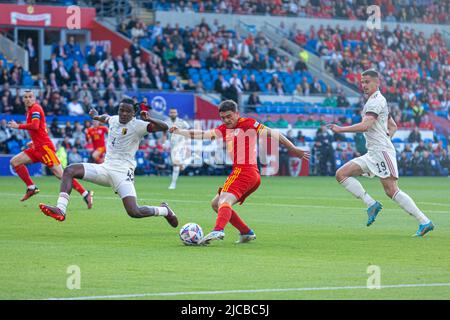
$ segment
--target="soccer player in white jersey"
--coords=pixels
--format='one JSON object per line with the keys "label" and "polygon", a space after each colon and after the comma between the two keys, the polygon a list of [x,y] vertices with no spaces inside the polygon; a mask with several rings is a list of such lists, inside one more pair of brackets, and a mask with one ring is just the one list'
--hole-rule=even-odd
{"label": "soccer player in white jersey", "polygon": [[[180,135],[170,134],[171,157],[172,165],[173,166],[172,179],[171,183],[169,187],[172,190],[176,188],[176,184],[180,171],[184,170],[184,162],[186,157],[187,147],[187,142],[186,138]],[[174,108],[169,109],[170,127],[176,127],[181,129],[186,130],[190,128],[188,123],[182,119],[178,118],[178,111]]]}
{"label": "soccer player in white jersey", "polygon": [[357,132],[363,132],[366,139],[366,145],[368,152],[363,156],[353,159],[336,171],[336,179],[345,189],[364,202],[368,208],[367,210],[368,218],[367,226],[371,225],[375,220],[382,207],[381,203],[373,199],[365,190],[355,177],[363,174],[371,177],[378,176],[384,188],[386,195],[399,204],[404,210],[418,221],[419,227],[415,235],[421,237],[435,228],[430,220],[417,206],[413,200],[397,186],[398,174],[396,156],[396,151],[391,140],[397,128],[396,124],[390,115],[386,100],[379,90],[380,81],[378,72],[374,70],[366,70],[361,75],[362,87],[367,100],[362,112],[363,119],[360,123],[345,127],[341,127],[333,124],[329,126],[334,133]]}
{"label": "soccer player in white jersey", "polygon": [[134,172],[136,165],[135,156],[141,139],[149,132],[164,131],[168,129],[168,125],[164,122],[151,118],[146,110],[141,112],[141,120],[134,118],[137,110],[133,100],[129,98],[123,98],[120,103],[117,116],[101,115],[93,108],[89,113],[91,118],[109,125],[109,133],[107,141],[107,148],[104,163],[100,164],[87,163],[73,164],[67,167],[64,171],[61,184],[59,197],[56,206],[51,206],[39,203],[39,207],[44,214],[60,221],[64,221],[72,187],[72,181],[74,177],[95,183],[99,185],[112,187],[122,200],[125,210],[131,218],[141,218],[153,216],[164,216],[172,227],[178,227],[178,221],[176,216],[165,201],[159,206],[138,206],[136,193],[134,185]]}

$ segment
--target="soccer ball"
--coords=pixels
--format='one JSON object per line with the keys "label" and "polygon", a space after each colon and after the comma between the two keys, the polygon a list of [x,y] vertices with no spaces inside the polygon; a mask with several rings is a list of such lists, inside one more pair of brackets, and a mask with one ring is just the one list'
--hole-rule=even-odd
{"label": "soccer ball", "polygon": [[181,229],[179,235],[182,242],[186,245],[197,245],[199,241],[203,238],[203,233],[202,229],[198,224],[194,223],[186,223]]}

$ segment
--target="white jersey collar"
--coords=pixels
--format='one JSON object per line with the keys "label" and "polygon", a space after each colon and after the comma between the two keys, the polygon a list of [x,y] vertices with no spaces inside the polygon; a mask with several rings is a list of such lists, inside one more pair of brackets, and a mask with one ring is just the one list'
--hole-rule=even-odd
{"label": "white jersey collar", "polygon": [[373,93],[367,100],[369,100],[375,95],[378,93],[380,93],[380,90],[379,89]]}

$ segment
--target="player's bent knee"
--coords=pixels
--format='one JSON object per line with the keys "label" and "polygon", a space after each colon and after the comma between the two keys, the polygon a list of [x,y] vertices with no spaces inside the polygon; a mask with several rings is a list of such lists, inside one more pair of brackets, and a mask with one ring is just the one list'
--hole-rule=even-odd
{"label": "player's bent knee", "polygon": [[336,181],[340,183],[341,182],[346,178],[346,176],[343,171],[344,170],[338,169],[335,174]]}
{"label": "player's bent knee", "polygon": [[64,176],[68,176],[72,177],[76,174],[76,170],[74,166],[70,165],[64,169],[63,174]]}
{"label": "player's bent knee", "polygon": [[12,167],[16,167],[20,165],[21,164],[19,159],[17,158],[19,157],[14,156],[16,157],[14,157],[10,160],[10,164]]}
{"label": "player's bent knee", "polygon": [[215,200],[211,201],[211,205],[212,209],[216,212],[218,212],[218,205],[217,201],[213,201]]}
{"label": "player's bent knee", "polygon": [[137,207],[133,208],[126,208],[126,211],[128,215],[132,218],[140,218],[141,216],[140,211],[139,213],[139,208]]}
{"label": "player's bent knee", "polygon": [[399,190],[395,188],[386,188],[385,191],[386,195],[390,198],[392,199],[397,192]]}

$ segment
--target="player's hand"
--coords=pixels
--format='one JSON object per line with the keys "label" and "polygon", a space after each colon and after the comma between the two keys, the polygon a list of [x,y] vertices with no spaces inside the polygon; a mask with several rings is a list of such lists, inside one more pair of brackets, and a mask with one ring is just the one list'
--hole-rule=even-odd
{"label": "player's hand", "polygon": [[27,147],[32,148],[30,149],[34,149],[34,143],[31,141],[27,143]]}
{"label": "player's hand", "polygon": [[174,126],[170,128],[169,131],[171,133],[178,134],[180,130],[178,127]]}
{"label": "player's hand", "polygon": [[19,128],[19,124],[17,123],[13,120],[9,121],[7,125],[8,127],[13,129],[17,129]]}
{"label": "player's hand", "polygon": [[335,133],[341,133],[343,128],[335,124],[328,124],[327,127],[329,129]]}
{"label": "player's hand", "polygon": [[91,108],[89,112],[89,116],[93,119],[95,120],[96,117],[98,117],[98,111],[96,109],[92,108]]}
{"label": "player's hand", "polygon": [[143,111],[140,112],[140,114],[141,120],[145,121],[149,121],[150,120],[150,116],[148,112],[148,111],[143,110]]}
{"label": "player's hand", "polygon": [[299,158],[304,160],[309,161],[310,157],[310,155],[309,151],[302,150],[299,148],[294,148],[296,149],[292,150],[292,153]]}

